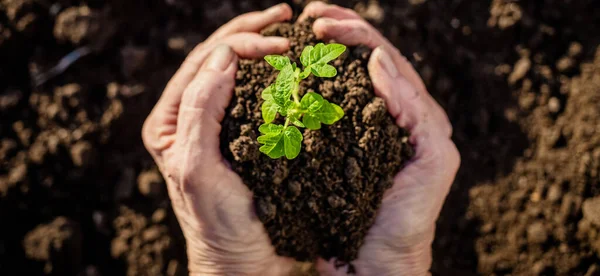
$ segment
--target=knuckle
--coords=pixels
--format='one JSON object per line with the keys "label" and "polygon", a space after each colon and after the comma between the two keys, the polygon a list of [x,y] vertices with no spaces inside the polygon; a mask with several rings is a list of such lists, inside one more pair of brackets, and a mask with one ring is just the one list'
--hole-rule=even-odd
{"label": "knuckle", "polygon": [[461,164],[461,156],[459,151],[455,144],[451,141],[450,140],[449,151],[448,156],[449,162],[452,166],[451,167],[451,174],[456,174]]}

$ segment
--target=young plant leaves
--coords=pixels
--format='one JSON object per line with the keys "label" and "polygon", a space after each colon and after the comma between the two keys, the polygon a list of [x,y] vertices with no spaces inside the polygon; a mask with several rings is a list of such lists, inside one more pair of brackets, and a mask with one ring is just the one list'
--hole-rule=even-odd
{"label": "young plant leaves", "polygon": [[317,117],[313,115],[309,114],[305,114],[302,119],[303,123],[308,129],[315,130],[319,130],[321,127],[321,123]]}
{"label": "young plant leaves", "polygon": [[340,56],[346,49],[346,46],[339,44],[334,43],[326,45],[322,43],[318,43],[310,52],[310,65],[317,64],[322,64],[320,65],[326,64]]}
{"label": "young plant leaves", "polygon": [[288,101],[290,101],[290,97],[296,84],[295,84],[293,65],[289,64],[284,66],[280,72],[276,80],[275,87],[275,91],[273,94],[274,99],[277,104],[281,106],[285,106]]}
{"label": "young plant leaves", "polygon": [[259,127],[259,132],[263,134],[274,134],[279,133],[283,130],[283,126],[281,125],[279,125],[267,123],[268,124],[263,124],[260,126]]}
{"label": "young plant leaves", "polygon": [[284,140],[285,156],[289,159],[293,159],[297,157],[300,151],[301,147],[301,143],[303,139],[302,133],[294,126],[288,126],[283,132]]}
{"label": "young plant leaves", "polygon": [[282,70],[286,65],[290,64],[290,60],[289,57],[278,55],[266,55],[264,59],[272,66],[278,70]]}
{"label": "young plant leaves", "polygon": [[[327,44],[320,43],[315,46],[306,46],[300,57],[300,63],[304,66],[304,70],[298,69],[296,62],[292,63],[288,57],[277,55],[269,55],[265,57],[266,61],[275,68],[280,71],[274,83],[262,91],[261,97],[264,101],[261,107],[264,124],[259,127],[259,131],[262,135],[257,138],[258,142],[263,145],[258,149],[263,153],[274,159],[280,158],[284,156],[290,159],[296,158],[300,153],[303,137],[297,127],[308,128],[312,130],[320,129],[322,123],[329,125],[339,120],[344,116],[344,112],[340,106],[330,103],[317,93],[311,92],[307,93],[300,99],[298,94],[299,82],[308,77],[311,73],[318,77],[334,77],[337,73],[336,67],[326,64],[337,58],[346,50],[346,46],[339,44]],[[272,124],[278,113],[286,119],[285,125]]]}
{"label": "young plant leaves", "polygon": [[327,102],[328,103],[324,104],[322,108],[312,114],[319,119],[319,121],[325,124],[330,125],[336,122],[344,116],[344,112],[342,108],[338,105]]}
{"label": "young plant leaves", "polygon": [[308,92],[310,93],[305,94],[301,100],[300,104],[302,109],[308,111],[308,113],[313,113],[319,110],[323,105],[325,101],[322,96],[313,92]]}
{"label": "young plant leaves", "polygon": [[320,77],[325,77],[327,78],[336,76],[337,72],[337,70],[333,66],[326,64],[320,65],[322,64],[316,64],[312,66],[311,67],[311,71],[315,76]]}
{"label": "young plant leaves", "polygon": [[261,94],[261,98],[266,101],[274,101],[273,95],[274,89],[274,85],[271,85],[269,86],[263,90]]}
{"label": "young plant leaves", "polygon": [[257,140],[260,143],[264,145],[258,149],[263,153],[274,159],[280,158],[285,155],[284,138],[283,130],[283,126],[279,125],[268,124],[264,124],[259,127],[259,131],[265,135],[263,135],[258,137]]}
{"label": "young plant leaves", "polygon": [[311,65],[311,61],[310,56],[312,51],[314,47],[312,46],[306,46],[303,50],[303,51],[300,58],[301,62],[304,67],[307,67]]}
{"label": "young plant leaves", "polygon": [[271,100],[267,100],[261,105],[262,116],[264,120],[267,124],[272,122],[276,117],[278,110],[279,112],[279,107],[275,102]]}

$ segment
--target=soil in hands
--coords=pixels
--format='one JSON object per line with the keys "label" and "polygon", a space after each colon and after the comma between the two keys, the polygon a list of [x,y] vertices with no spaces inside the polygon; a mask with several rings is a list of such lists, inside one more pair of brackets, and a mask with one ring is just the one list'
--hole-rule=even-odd
{"label": "soil in hands", "polygon": [[[278,254],[292,257],[300,261],[307,261],[322,257],[326,259],[335,258],[340,266],[357,258],[359,249],[369,228],[373,223],[385,190],[391,186],[393,177],[400,171],[404,163],[412,157],[413,148],[408,143],[408,133],[395,124],[382,99],[375,96],[367,68],[371,50],[364,47],[350,47],[340,58],[332,63],[338,69],[338,75],[330,79],[310,77],[301,83],[300,94],[313,91],[343,108],[345,115],[339,122],[316,131],[303,129],[303,147],[299,156],[293,160],[282,159],[274,160],[259,152],[260,145],[256,142],[259,127],[263,122],[260,109],[262,103],[261,94],[264,88],[275,80],[277,74],[264,60],[240,60],[234,95],[223,123],[221,151],[231,163],[233,170],[242,176],[245,183],[254,193],[255,210],[265,226]],[[264,29],[262,34],[288,37],[291,42],[291,50],[284,54],[293,60],[299,57],[304,47],[318,43],[308,21],[295,24],[277,24]]]}

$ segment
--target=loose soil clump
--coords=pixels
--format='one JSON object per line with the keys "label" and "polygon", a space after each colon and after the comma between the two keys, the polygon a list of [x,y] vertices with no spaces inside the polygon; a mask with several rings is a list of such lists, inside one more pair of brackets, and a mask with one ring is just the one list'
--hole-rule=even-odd
{"label": "loose soil clump", "polygon": [[[256,140],[259,125],[263,123],[260,110],[262,102],[261,93],[265,87],[272,83],[277,75],[264,60],[241,60],[236,78],[235,93],[223,123],[222,142],[222,152],[231,164],[234,171],[241,175],[245,183],[254,193],[255,208],[259,218],[264,224],[278,254],[292,257],[301,261],[307,261],[322,257],[326,259],[335,258],[342,264],[356,259],[364,238],[375,217],[384,192],[392,185],[392,180],[412,154],[412,148],[408,142],[408,133],[395,124],[382,99],[375,96],[368,72],[367,66],[371,51],[364,47],[350,47],[344,55],[332,63],[338,70],[338,76],[329,79],[309,78],[301,83],[300,95],[312,91],[320,94],[329,101],[340,105],[346,114],[339,122],[316,131],[304,130],[303,149],[298,157],[292,160],[282,159],[274,160],[259,152]],[[291,42],[291,50],[284,54],[292,59],[299,57],[304,47],[318,43],[311,29],[311,21],[294,24],[276,24],[264,30],[262,34],[288,37]]]}

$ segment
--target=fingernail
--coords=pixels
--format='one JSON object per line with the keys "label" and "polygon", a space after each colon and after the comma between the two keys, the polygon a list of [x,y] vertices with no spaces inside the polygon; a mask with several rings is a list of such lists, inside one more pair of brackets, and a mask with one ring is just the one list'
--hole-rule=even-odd
{"label": "fingernail", "polygon": [[316,20],[321,22],[318,24],[332,25],[336,23],[336,21],[332,19],[328,18],[320,18]]}
{"label": "fingernail", "polygon": [[388,54],[384,47],[381,46],[376,49],[377,51],[377,60],[379,63],[381,67],[383,67],[390,77],[394,78],[398,77],[398,70],[396,67],[390,54]]}
{"label": "fingernail", "polygon": [[234,54],[230,47],[226,45],[218,45],[213,51],[206,62],[206,67],[209,69],[223,71],[229,66]]}
{"label": "fingernail", "polygon": [[283,4],[279,4],[267,9],[265,12],[274,15],[280,14],[283,9],[283,6],[286,4],[281,3]]}

